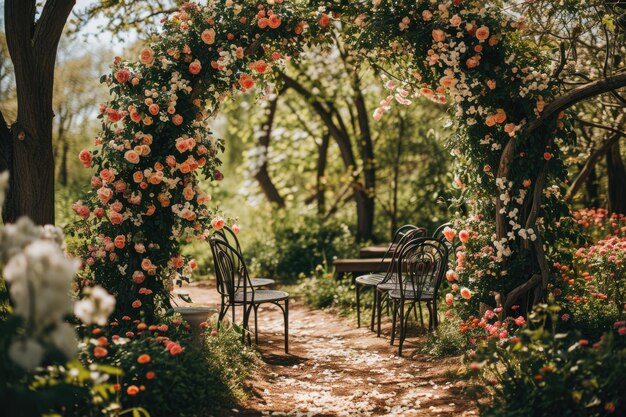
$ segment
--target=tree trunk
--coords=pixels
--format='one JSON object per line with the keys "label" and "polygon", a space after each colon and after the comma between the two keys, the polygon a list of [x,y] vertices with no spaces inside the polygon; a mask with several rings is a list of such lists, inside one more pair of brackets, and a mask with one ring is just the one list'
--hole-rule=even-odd
{"label": "tree trunk", "polygon": [[325,189],[326,187],[323,180],[327,164],[328,149],[330,140],[330,134],[324,134],[318,150],[318,157],[316,175],[316,188],[317,210],[319,215],[324,215],[326,212],[326,196]]}
{"label": "tree trunk", "polygon": [[626,214],[626,184],[626,168],[622,159],[621,154],[620,143],[618,142],[612,145],[609,151],[606,155],[608,178],[608,209],[610,213]]}
{"label": "tree trunk", "polygon": [[5,19],[7,44],[15,70],[18,109],[17,120],[11,127],[11,138],[2,140],[0,152],[11,175],[5,206],[2,215],[5,222],[13,222],[23,215],[31,217],[38,224],[54,224],[54,165],[52,143],[52,128],[53,116],[52,103],[55,61],[58,44],[66,21],[76,0],[47,0],[41,12],[40,19],[36,19],[37,9],[35,0],[5,0]]}
{"label": "tree trunk", "polygon": [[62,141],[61,160],[59,170],[59,180],[62,186],[68,186],[68,163],[69,147],[69,143],[65,138],[63,142]]}
{"label": "tree trunk", "polygon": [[359,213],[357,239],[362,240],[368,240],[373,238],[373,231],[375,211],[376,175],[376,170],[371,132],[369,124],[370,116],[367,110],[365,101],[361,91],[358,79],[355,76],[354,91],[355,95],[354,102],[356,108],[360,134],[359,140],[360,144],[360,155],[363,168],[364,184],[364,188],[358,193],[356,193],[357,209]]}
{"label": "tree trunk", "polygon": [[278,102],[278,95],[269,101],[268,108],[268,115],[262,127],[264,134],[259,137],[258,144],[264,148],[265,160],[258,172],[255,174],[255,178],[259,184],[262,190],[269,202],[274,204],[281,208],[285,208],[285,202],[271,179],[268,169],[267,156],[269,148],[272,130]]}
{"label": "tree trunk", "polygon": [[585,183],[585,187],[587,202],[586,207],[600,207],[600,202],[598,186],[598,178],[594,167],[590,172],[587,179]]}

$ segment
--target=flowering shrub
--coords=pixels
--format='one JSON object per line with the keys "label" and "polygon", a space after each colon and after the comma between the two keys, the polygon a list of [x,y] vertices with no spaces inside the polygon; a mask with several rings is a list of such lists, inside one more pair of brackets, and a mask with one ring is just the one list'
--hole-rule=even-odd
{"label": "flowering shrub", "polygon": [[301,273],[307,275],[313,272],[317,265],[337,257],[350,257],[356,255],[357,246],[353,235],[345,223],[335,220],[325,220],[316,215],[308,215],[295,218],[288,217],[277,221],[273,227],[271,237],[263,236],[262,241],[253,242],[245,253],[251,260],[251,268],[260,276],[272,276],[288,282],[296,280]]}
{"label": "flowering shrub", "polygon": [[[352,276],[348,275],[342,279],[336,279],[334,272],[334,268],[329,268],[325,262],[316,267],[313,277],[305,278],[303,274],[300,278],[304,278],[297,288],[297,292],[302,293],[307,304],[317,309],[329,308],[330,307],[337,309],[342,314],[347,315],[353,312],[356,306],[355,289]],[[372,303],[373,298],[371,292],[363,292],[361,301],[362,305],[368,305]]]}
{"label": "flowering shrub", "polygon": [[123,407],[146,410],[151,416],[192,416],[205,415],[218,409],[241,394],[240,385],[253,369],[255,354],[241,343],[241,334],[227,325],[218,330],[208,327],[204,329],[206,343],[192,341],[189,325],[174,316],[159,325],[148,325],[143,322],[112,323],[106,328],[95,326],[90,329],[89,343],[83,346],[83,359],[88,362],[111,365],[124,370],[115,387]]}
{"label": "flowering shrub", "polygon": [[590,416],[623,415],[626,404],[626,393],[623,388],[623,381],[626,376],[626,322],[619,322],[596,343],[580,337],[577,332],[559,333],[558,327],[561,311],[558,306],[538,306],[530,317],[531,327],[524,329],[504,344],[492,339],[481,342],[477,350],[469,355],[469,373],[477,384],[472,388],[478,392],[490,394],[492,401],[481,405],[481,416],[520,416],[539,415]]}
{"label": "flowering shrub", "polygon": [[217,181],[222,179],[217,155],[225,146],[210,134],[208,121],[218,110],[220,102],[236,92],[250,90],[259,79],[273,80],[271,68],[283,65],[297,51],[296,42],[303,32],[305,21],[296,14],[294,6],[280,1],[266,7],[248,2],[235,3],[231,0],[211,1],[207,7],[185,2],[181,10],[164,21],[161,34],[153,36],[152,42],[142,50],[138,61],[115,60],[112,74],[102,79],[111,89],[112,99],[101,106],[102,133],[95,141],[96,150],[83,150],[79,156],[86,167],[95,167],[95,173],[91,181],[92,190],[72,207],[81,220],[74,229],[86,242],[81,254],[84,260],[84,284],[99,283],[115,295],[118,301],[116,317],[128,316],[153,320],[155,312],[164,311],[169,305],[169,295],[174,281],[187,280],[196,262],[185,259],[180,253],[179,240],[207,239],[212,229],[222,228],[225,219],[205,205],[211,200],[198,186],[198,175]]}
{"label": "flowering shrub", "polygon": [[[111,375],[116,375],[119,371],[113,368],[105,369],[96,366],[87,369],[73,359],[77,350],[78,343],[74,328],[68,321],[72,316],[74,304],[70,291],[79,263],[67,257],[62,249],[63,232],[51,226],[41,227],[34,224],[30,219],[23,217],[14,224],[7,224],[0,228],[0,263],[3,267],[3,278],[0,282],[0,375],[0,400],[3,405],[3,413],[8,416],[33,416],[61,412],[69,416],[110,415],[108,407],[116,408],[111,386],[107,381]],[[112,310],[110,295],[101,292],[101,298],[109,301],[110,308],[92,305],[90,300],[82,300],[83,310],[82,319],[88,321],[97,316],[106,318]],[[6,172],[0,175],[0,208],[3,204],[8,176]],[[99,286],[93,291],[103,291]]]}
{"label": "flowering shrub", "polygon": [[588,239],[583,247],[562,251],[562,253],[572,252],[570,256],[553,264],[553,269],[560,278],[554,283],[555,287],[552,292],[565,308],[565,326],[581,330],[586,337],[597,337],[617,320],[623,319],[626,300],[623,289],[625,269],[623,264],[626,245],[626,223],[624,216],[610,215],[603,209],[586,209],[573,213],[574,218]]}

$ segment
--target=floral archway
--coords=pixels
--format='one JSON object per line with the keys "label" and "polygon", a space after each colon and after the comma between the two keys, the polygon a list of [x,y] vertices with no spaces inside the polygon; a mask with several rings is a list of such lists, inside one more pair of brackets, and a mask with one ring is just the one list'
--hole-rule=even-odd
{"label": "floral archway", "polygon": [[393,105],[408,105],[420,95],[439,103],[449,103],[457,134],[450,151],[459,158],[456,184],[468,197],[470,215],[457,219],[457,224],[469,231],[454,263],[455,271],[447,276],[457,283],[448,301],[461,300],[474,310],[482,302],[510,307],[522,293],[535,289],[535,298],[540,299],[548,283],[549,256],[556,243],[555,229],[567,208],[559,200],[559,187],[566,171],[559,158],[559,144],[572,138],[568,121],[551,102],[560,91],[547,61],[519,36],[525,25],[497,6],[478,1],[410,2],[397,1],[319,2],[307,6],[284,0],[252,2],[217,0],[205,5],[185,3],[181,10],[163,22],[163,28],[142,51],[138,61],[115,60],[112,74],[102,78],[111,89],[112,99],[101,107],[102,132],[95,142],[95,150],[80,152],[84,166],[96,168],[89,193],[72,207],[82,219],[75,230],[88,243],[80,250],[84,261],[83,282],[88,286],[97,282],[117,297],[116,319],[151,319],[168,305],[173,282],[187,280],[196,263],[181,256],[179,245],[182,240],[205,239],[225,222],[222,214],[210,208],[210,197],[199,188],[199,177],[220,181],[219,154],[227,145],[210,134],[210,123],[222,102],[239,91],[255,88],[261,97],[270,95],[281,85],[276,73],[309,44],[327,45],[332,25],[345,25],[355,48],[386,73],[385,86],[390,90],[372,116],[379,120]]}

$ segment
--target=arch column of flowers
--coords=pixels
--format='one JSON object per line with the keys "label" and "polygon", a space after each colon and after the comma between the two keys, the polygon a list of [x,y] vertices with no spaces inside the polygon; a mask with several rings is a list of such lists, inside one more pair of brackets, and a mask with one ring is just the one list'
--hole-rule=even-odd
{"label": "arch column of flowers", "polygon": [[207,206],[211,199],[198,186],[198,176],[220,181],[218,153],[227,145],[210,135],[209,123],[222,101],[238,91],[246,91],[256,86],[261,95],[275,91],[279,82],[273,70],[296,58],[308,42],[324,43],[333,25],[347,25],[357,48],[385,73],[389,95],[373,113],[374,120],[381,118],[394,102],[407,106],[419,95],[440,103],[451,102],[450,114],[457,132],[450,149],[459,159],[457,186],[465,190],[472,213],[479,213],[457,223],[466,229],[463,248],[457,253],[456,274],[450,276],[469,291],[469,304],[475,308],[478,302],[493,302],[495,295],[510,295],[508,306],[520,291],[547,286],[548,266],[543,248],[553,248],[558,219],[568,211],[558,195],[566,172],[559,158],[558,145],[573,135],[564,114],[541,115],[559,92],[559,85],[551,79],[549,61],[522,39],[523,23],[500,9],[480,1],[370,1],[348,2],[320,1],[317,7],[302,7],[286,0],[244,1],[220,0],[204,5],[185,3],[180,11],[164,21],[162,32],[154,35],[136,63],[116,58],[111,75],[102,78],[110,86],[113,98],[101,107],[102,131],[95,143],[95,150],[80,152],[85,166],[95,168],[90,192],[73,206],[81,219],[75,230],[88,243],[82,248],[84,285],[99,283],[118,298],[117,317],[152,319],[158,311],[168,306],[172,280],[186,280],[195,263],[180,255],[179,242],[186,239],[206,239],[213,229],[223,226],[224,218]]}

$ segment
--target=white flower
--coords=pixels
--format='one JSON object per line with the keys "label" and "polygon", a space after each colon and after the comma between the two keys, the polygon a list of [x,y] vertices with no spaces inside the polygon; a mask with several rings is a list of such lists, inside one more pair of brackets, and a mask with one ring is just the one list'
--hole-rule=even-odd
{"label": "white flower", "polygon": [[12,257],[6,265],[4,271],[5,279],[10,285],[10,295],[15,305],[14,312],[33,326],[33,331],[37,332],[62,321],[66,315],[71,313],[71,301],[69,294],[78,265],[76,261],[67,259],[57,244],[49,241],[39,240],[27,246],[24,251]]}
{"label": "white flower", "polygon": [[86,325],[96,324],[103,327],[107,322],[108,318],[115,308],[116,299],[100,286],[96,286],[86,291],[85,297],[75,303],[74,310],[74,314]]}
{"label": "white flower", "polygon": [[35,340],[29,338],[25,339],[22,339],[12,342],[8,351],[9,357],[19,366],[28,371],[34,370],[40,363],[45,352],[44,348]]}
{"label": "white flower", "polygon": [[73,326],[68,323],[60,323],[48,336],[52,345],[53,345],[68,359],[73,357],[77,351],[77,341],[75,332]]}

